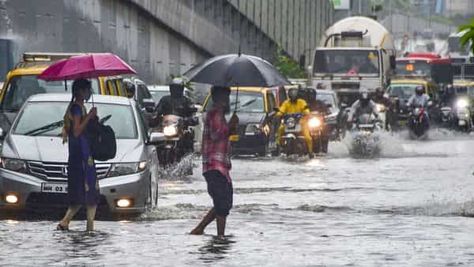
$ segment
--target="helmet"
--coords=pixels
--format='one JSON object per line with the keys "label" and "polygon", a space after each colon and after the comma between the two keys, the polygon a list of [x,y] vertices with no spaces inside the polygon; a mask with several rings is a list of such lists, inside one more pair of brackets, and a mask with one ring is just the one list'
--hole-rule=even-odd
{"label": "helmet", "polygon": [[294,88],[291,88],[288,92],[288,96],[290,100],[290,101],[295,102],[298,98],[298,89]]}
{"label": "helmet", "polygon": [[132,81],[131,79],[123,79],[123,84],[128,97],[131,98],[133,98],[135,94],[136,89],[135,85]]}
{"label": "helmet", "polygon": [[415,93],[420,96],[421,95],[424,93],[424,87],[422,86],[417,86],[415,89]]}
{"label": "helmet", "polygon": [[175,97],[178,98],[183,96],[184,94],[185,81],[181,78],[174,78],[170,84],[169,86],[170,90],[171,97]]}
{"label": "helmet", "polygon": [[369,103],[370,99],[368,90],[365,88],[361,88],[360,90],[360,94],[359,99],[362,105],[367,105]]}

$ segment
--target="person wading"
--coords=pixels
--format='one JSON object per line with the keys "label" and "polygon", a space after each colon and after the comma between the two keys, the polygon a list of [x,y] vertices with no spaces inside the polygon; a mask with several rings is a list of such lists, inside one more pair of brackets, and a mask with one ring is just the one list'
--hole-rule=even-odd
{"label": "person wading", "polygon": [[229,136],[236,133],[239,120],[235,113],[227,124],[224,114],[230,111],[230,88],[214,86],[211,90],[212,107],[207,113],[205,118],[202,145],[203,175],[206,180],[208,188],[208,192],[213,201],[213,207],[191,233],[195,235],[202,235],[206,227],[215,219],[217,224],[217,234],[219,238],[223,238],[225,234],[226,219],[233,204],[233,188],[231,178],[229,173],[231,168]]}
{"label": "person wading", "polygon": [[87,209],[87,231],[94,231],[94,219],[97,205],[99,201],[99,189],[94,160],[92,156],[87,135],[87,126],[89,121],[97,119],[97,110],[94,106],[87,114],[84,104],[91,96],[91,82],[85,79],[78,79],[73,82],[72,89],[73,96],[64,117],[63,138],[63,142],[68,142],[69,151],[68,164],[68,191],[69,207],[64,217],[57,226],[57,230],[68,230],[70,222],[81,207],[85,205]]}

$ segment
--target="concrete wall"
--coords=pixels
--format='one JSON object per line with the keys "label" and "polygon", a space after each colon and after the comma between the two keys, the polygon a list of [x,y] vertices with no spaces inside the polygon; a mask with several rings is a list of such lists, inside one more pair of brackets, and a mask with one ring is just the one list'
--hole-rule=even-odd
{"label": "concrete wall", "polygon": [[300,54],[309,54],[314,47],[321,32],[332,19],[331,7],[328,0],[242,0],[238,2],[231,0],[33,0],[0,0],[0,39],[12,40],[13,46],[13,57],[16,62],[24,51],[61,52],[114,52],[132,65],[137,71],[142,79],[149,83],[166,83],[171,75],[180,75],[194,65],[213,55],[238,52],[240,46],[242,52],[259,56],[272,61],[276,55],[278,43],[296,60]]}
{"label": "concrete wall", "polygon": [[333,23],[334,12],[331,0],[229,0],[235,6],[252,21],[273,40],[279,44],[293,59],[298,60],[301,55],[306,56],[306,65],[312,63],[310,59],[313,51],[319,42],[320,37],[327,27]]}

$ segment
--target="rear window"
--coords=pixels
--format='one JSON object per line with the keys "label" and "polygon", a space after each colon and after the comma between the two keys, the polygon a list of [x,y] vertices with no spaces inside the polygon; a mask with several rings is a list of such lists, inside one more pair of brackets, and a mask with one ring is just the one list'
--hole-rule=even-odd
{"label": "rear window", "polygon": [[[67,85],[68,91],[65,90],[64,81],[53,81],[47,82],[43,80],[37,79],[37,75],[26,75],[22,76],[17,76],[12,78],[9,82],[6,87],[6,91],[1,105],[3,110],[17,112],[22,106],[29,97],[36,94],[47,93],[71,93],[72,87],[72,81],[67,81]],[[98,88],[99,88],[97,79],[91,79],[93,93],[97,94],[99,92]]]}

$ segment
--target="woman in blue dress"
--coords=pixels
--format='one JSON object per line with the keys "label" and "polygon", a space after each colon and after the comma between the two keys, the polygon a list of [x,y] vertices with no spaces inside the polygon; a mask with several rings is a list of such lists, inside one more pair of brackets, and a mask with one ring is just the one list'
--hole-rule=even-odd
{"label": "woman in blue dress", "polygon": [[91,81],[84,79],[76,79],[72,86],[72,98],[64,117],[63,141],[68,143],[69,150],[68,165],[68,191],[69,207],[64,217],[59,223],[57,227],[58,230],[68,230],[70,222],[82,206],[86,206],[87,212],[87,231],[93,231],[94,227],[94,219],[97,205],[99,201],[99,189],[94,160],[92,157],[86,132],[89,121],[96,118],[97,110],[94,106],[87,114],[84,104],[91,96]]}

